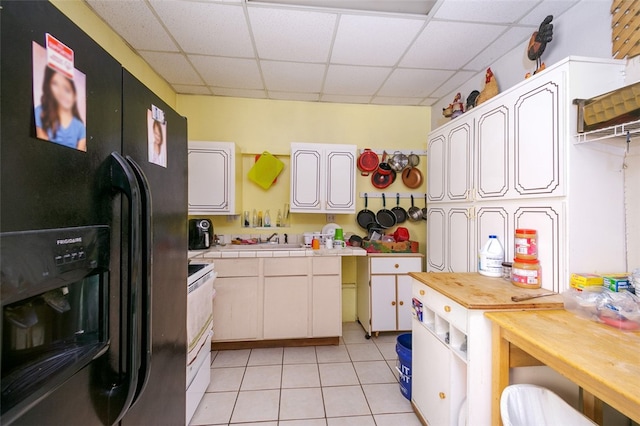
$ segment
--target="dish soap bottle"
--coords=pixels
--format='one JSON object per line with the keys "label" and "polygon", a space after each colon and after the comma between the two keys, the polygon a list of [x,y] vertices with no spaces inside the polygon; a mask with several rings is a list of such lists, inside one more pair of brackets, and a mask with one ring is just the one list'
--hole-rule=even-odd
{"label": "dish soap bottle", "polygon": [[504,260],[504,250],[496,235],[490,235],[488,240],[479,252],[478,271],[481,275],[492,277],[502,277],[502,263]]}
{"label": "dish soap bottle", "polygon": [[268,209],[265,211],[264,222],[264,227],[270,227],[271,225],[270,213]]}

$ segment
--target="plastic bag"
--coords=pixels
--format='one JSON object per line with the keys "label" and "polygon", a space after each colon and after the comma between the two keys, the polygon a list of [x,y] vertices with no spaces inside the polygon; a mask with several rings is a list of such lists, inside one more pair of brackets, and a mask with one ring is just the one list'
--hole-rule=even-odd
{"label": "plastic bag", "polygon": [[640,329],[640,298],[628,291],[613,292],[603,287],[587,288],[581,291],[571,288],[562,293],[565,309],[574,313],[579,316],[603,323],[622,330],[631,331]]}

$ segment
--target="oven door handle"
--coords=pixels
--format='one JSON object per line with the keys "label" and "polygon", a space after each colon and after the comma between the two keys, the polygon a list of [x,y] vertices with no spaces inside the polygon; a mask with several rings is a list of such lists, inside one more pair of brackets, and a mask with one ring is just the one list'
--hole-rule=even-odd
{"label": "oven door handle", "polygon": [[142,262],[142,234],[141,230],[142,196],[136,174],[124,157],[117,152],[112,152],[111,157],[110,176],[113,189],[125,195],[128,201],[128,236],[126,273],[121,273],[121,277],[126,280],[125,289],[121,283],[121,296],[126,297],[126,301],[120,300],[120,325],[126,324],[126,332],[121,328],[119,350],[121,354],[112,354],[121,360],[119,379],[104,383],[105,409],[101,414],[105,423],[110,425],[120,421],[132,404],[138,387],[140,360],[141,326],[139,316],[142,306],[142,271],[140,270]]}
{"label": "oven door handle", "polygon": [[149,184],[146,176],[139,164],[131,157],[127,155],[126,159],[134,172],[140,189],[141,213],[140,211],[141,231],[142,260],[141,264],[142,270],[142,287],[141,334],[141,343],[139,355],[140,363],[137,386],[136,391],[132,405],[135,404],[148,382],[151,368],[152,352],[152,258],[152,233],[153,213],[151,192]]}

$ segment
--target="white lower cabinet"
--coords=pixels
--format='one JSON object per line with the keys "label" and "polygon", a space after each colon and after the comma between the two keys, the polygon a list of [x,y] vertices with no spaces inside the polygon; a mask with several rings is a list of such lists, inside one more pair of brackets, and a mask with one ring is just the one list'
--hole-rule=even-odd
{"label": "white lower cabinet", "polygon": [[265,277],[264,288],[264,339],[300,338],[307,337],[309,311],[308,306],[309,294],[308,277],[304,276]]}
{"label": "white lower cabinet", "polygon": [[314,257],[312,260],[312,308],[311,331],[312,337],[325,337],[338,336],[342,335],[342,290],[341,257]]}
{"label": "white lower cabinet", "polygon": [[357,259],[357,309],[358,319],[365,329],[369,338],[372,332],[411,330],[411,285],[412,279],[407,274],[411,272],[421,272],[423,256],[407,254],[393,254],[391,255],[370,255]]}

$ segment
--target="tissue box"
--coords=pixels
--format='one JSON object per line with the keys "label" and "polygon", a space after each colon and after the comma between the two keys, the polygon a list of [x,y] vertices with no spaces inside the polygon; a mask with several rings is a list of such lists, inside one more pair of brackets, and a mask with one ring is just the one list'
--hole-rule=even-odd
{"label": "tissue box", "polygon": [[363,241],[362,247],[369,253],[419,253],[419,243],[416,241],[392,242],[373,241]]}
{"label": "tissue box", "polygon": [[586,273],[572,273],[570,279],[570,283],[571,287],[581,290],[587,287],[594,286],[603,286],[603,277],[599,275]]}
{"label": "tissue box", "polygon": [[615,292],[628,289],[630,286],[629,280],[627,274],[615,274],[611,275],[605,275],[603,278],[603,286],[608,289]]}

